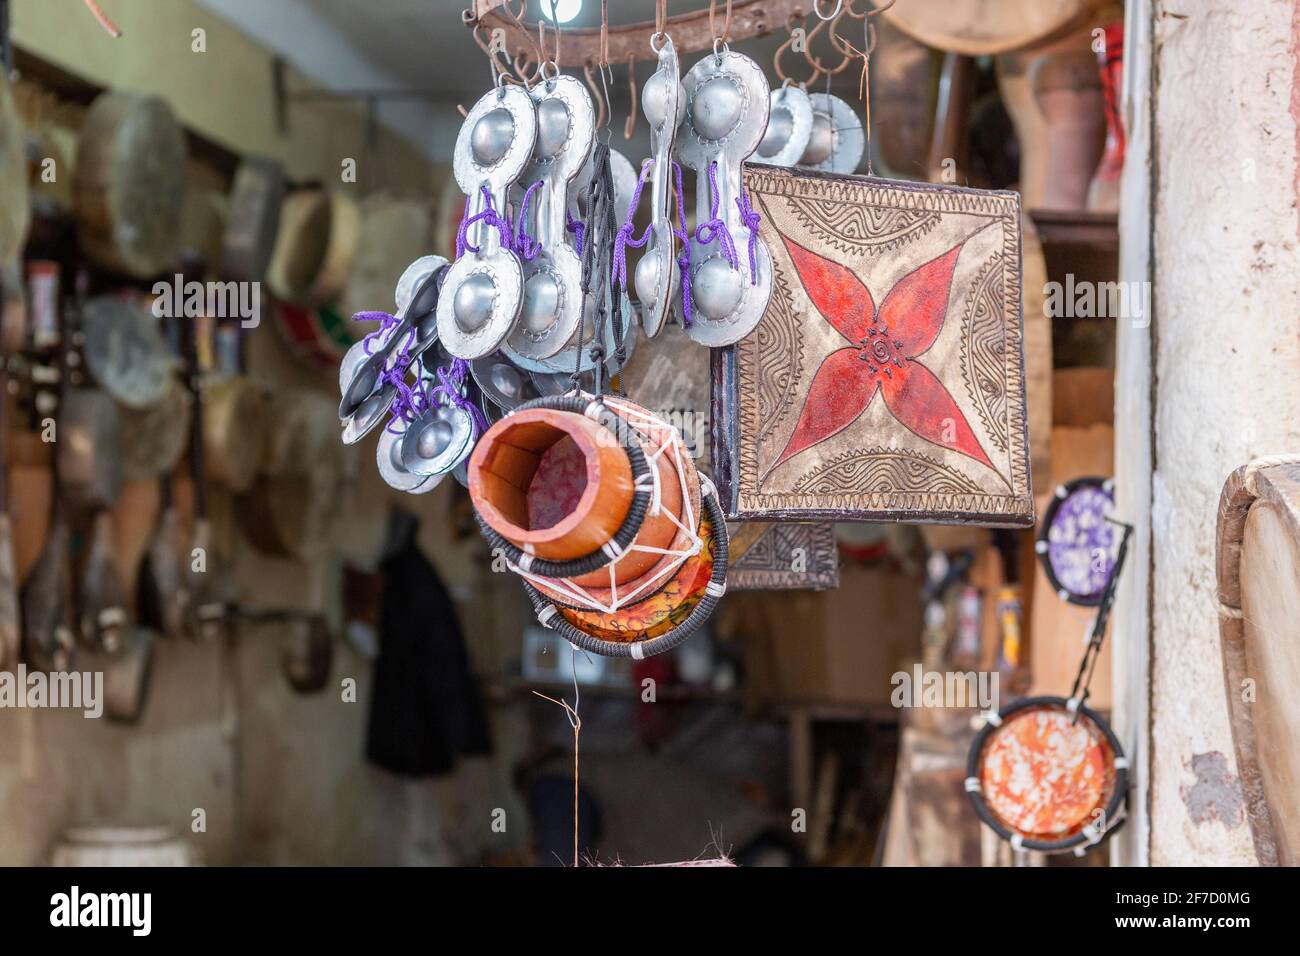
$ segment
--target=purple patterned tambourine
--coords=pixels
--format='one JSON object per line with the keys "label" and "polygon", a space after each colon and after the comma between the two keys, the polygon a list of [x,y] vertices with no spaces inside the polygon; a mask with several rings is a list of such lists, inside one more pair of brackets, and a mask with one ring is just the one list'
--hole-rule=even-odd
{"label": "purple patterned tambourine", "polygon": [[1079,478],[1058,488],[1044,519],[1036,549],[1057,595],[1070,603],[1094,606],[1099,604],[1114,567],[1118,537],[1115,526],[1106,519],[1114,507],[1113,480],[1096,477]]}

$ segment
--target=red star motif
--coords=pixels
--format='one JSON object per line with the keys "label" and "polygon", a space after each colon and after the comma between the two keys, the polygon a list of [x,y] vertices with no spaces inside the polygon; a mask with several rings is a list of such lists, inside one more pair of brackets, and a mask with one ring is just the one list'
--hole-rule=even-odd
{"label": "red star motif", "polygon": [[817,370],[799,420],[787,444],[772,468],[845,429],[864,413],[879,391],[890,411],[899,422],[922,439],[957,451],[993,468],[966,419],[941,381],[917,358],[931,346],[943,328],[954,268],[963,243],[907,274],[889,291],[878,311],[870,291],[848,268],[783,239],[806,292],[824,319],[852,344],[828,355]]}

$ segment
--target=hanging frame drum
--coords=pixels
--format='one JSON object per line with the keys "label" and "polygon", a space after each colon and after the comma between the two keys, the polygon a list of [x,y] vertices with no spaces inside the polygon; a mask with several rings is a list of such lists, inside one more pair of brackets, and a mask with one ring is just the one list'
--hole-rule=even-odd
{"label": "hanging frame drum", "polygon": [[1046,853],[1074,852],[1079,857],[1114,833],[1123,821],[1128,787],[1128,761],[1110,725],[1092,709],[1067,698],[1045,696],[1019,699],[992,716],[974,740],[969,753],[965,788],[980,819],[1017,850],[1031,850]]}

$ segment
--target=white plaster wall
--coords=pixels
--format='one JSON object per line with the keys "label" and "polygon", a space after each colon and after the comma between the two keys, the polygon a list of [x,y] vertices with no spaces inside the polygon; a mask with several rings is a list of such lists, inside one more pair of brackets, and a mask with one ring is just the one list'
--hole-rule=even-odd
{"label": "white plaster wall", "polygon": [[[1149,310],[1144,321],[1119,321],[1116,327],[1115,468],[1118,513],[1134,527],[1128,564],[1122,574],[1110,630],[1114,691],[1114,728],[1130,761],[1132,782],[1128,823],[1110,843],[1112,860],[1116,865],[1146,865],[1149,861],[1149,769],[1150,765],[1149,606],[1151,560],[1150,503],[1152,481],[1151,444],[1151,370],[1152,322]],[[1126,12],[1123,113],[1127,139],[1120,209],[1120,281],[1146,283],[1151,277],[1151,204],[1153,181],[1151,114],[1151,36],[1152,0],[1130,0]]]}
{"label": "white plaster wall", "polygon": [[1227,721],[1217,626],[1213,562],[1216,503],[1225,476],[1253,456],[1300,450],[1300,252],[1297,248],[1297,135],[1292,106],[1300,17],[1292,0],[1154,0],[1156,194],[1154,213],[1155,334],[1153,340],[1155,441],[1153,482],[1151,862],[1158,865],[1247,863],[1253,860]]}

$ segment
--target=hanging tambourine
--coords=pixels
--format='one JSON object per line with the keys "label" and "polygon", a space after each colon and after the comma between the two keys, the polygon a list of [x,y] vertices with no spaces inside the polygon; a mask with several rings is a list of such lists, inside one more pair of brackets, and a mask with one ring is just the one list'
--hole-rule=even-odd
{"label": "hanging tambourine", "polygon": [[1119,527],[1110,518],[1114,505],[1113,480],[1099,477],[1081,477],[1057,487],[1043,520],[1035,548],[1052,588],[1063,601],[1084,606],[1100,605],[1107,583],[1114,571]]}
{"label": "hanging tambourine", "polygon": [[1016,849],[1050,853],[1072,852],[1079,857],[1117,831],[1124,818],[1128,783],[1128,761],[1108,723],[1098,713],[1072,699],[1057,697],[1035,697],[1018,700],[994,714],[972,743],[967,765],[966,790],[980,819]]}

